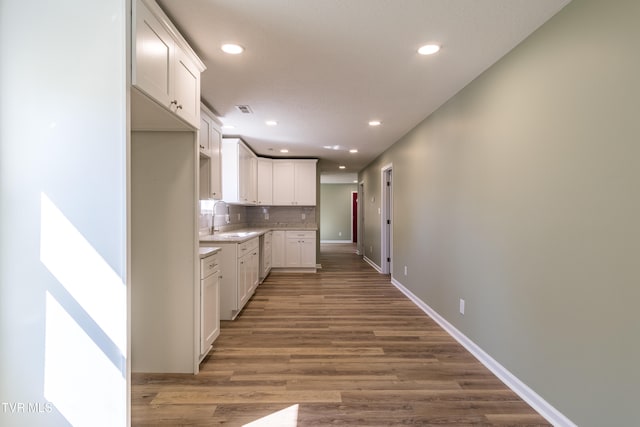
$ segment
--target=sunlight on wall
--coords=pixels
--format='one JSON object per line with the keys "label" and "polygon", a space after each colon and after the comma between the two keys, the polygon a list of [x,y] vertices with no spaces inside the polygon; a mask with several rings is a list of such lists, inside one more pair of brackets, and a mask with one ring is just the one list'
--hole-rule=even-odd
{"label": "sunlight on wall", "polygon": [[[121,372],[72,317],[56,300],[51,294],[47,292],[46,305],[45,379],[44,395],[68,421],[72,426],[113,426],[126,425],[126,415],[121,403],[125,398],[126,382]],[[96,384],[109,393],[110,400],[103,399],[94,391]]]}
{"label": "sunlight on wall", "polygon": [[[40,260],[57,280],[60,286],[51,286],[47,293],[46,308],[45,377],[45,396],[72,425],[95,425],[114,426],[126,424],[126,412],[121,403],[126,397],[126,289],[122,279],[45,194],[41,194],[41,225]],[[95,393],[95,384],[101,384],[102,393]]]}
{"label": "sunlight on wall", "polygon": [[298,411],[299,404],[297,404],[269,415],[245,425],[242,427],[297,427]]}

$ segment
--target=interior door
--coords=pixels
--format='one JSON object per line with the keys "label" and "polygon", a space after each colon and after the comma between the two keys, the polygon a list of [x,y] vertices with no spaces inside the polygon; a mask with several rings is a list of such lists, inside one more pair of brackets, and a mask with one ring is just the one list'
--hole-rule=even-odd
{"label": "interior door", "polygon": [[358,192],[352,192],[352,243],[358,243],[358,237],[357,239],[358,233]]}

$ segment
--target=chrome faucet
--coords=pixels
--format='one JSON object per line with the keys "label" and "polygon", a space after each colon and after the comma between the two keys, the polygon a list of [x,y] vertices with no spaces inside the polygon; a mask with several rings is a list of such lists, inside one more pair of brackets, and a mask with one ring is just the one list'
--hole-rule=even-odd
{"label": "chrome faucet", "polygon": [[229,207],[227,203],[222,200],[219,200],[215,201],[212,208],[212,212],[210,228],[210,234],[213,235],[215,231],[220,231],[215,229],[215,224],[216,208],[218,204],[223,203],[226,208],[227,213],[226,211],[225,215],[229,215]]}

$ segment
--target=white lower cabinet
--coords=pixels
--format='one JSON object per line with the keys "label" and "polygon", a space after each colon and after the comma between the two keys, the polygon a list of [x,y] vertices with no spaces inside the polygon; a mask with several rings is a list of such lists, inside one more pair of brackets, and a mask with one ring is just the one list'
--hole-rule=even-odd
{"label": "white lower cabinet", "polygon": [[256,237],[245,242],[239,243],[224,243],[216,242],[211,245],[222,247],[221,258],[221,263],[223,274],[222,276],[220,294],[220,319],[225,320],[232,320],[237,316],[253,294],[259,283],[259,238]]}
{"label": "white lower cabinet", "polygon": [[237,299],[239,302],[237,310],[239,312],[248,301],[255,291],[259,283],[259,267],[258,246],[256,241],[256,244],[247,249],[247,253],[238,258],[238,280]]}
{"label": "white lower cabinet", "polygon": [[281,230],[276,230],[272,232],[272,267],[277,268],[285,267],[285,231]]}
{"label": "white lower cabinet", "polygon": [[212,344],[220,333],[220,282],[221,278],[220,261],[218,254],[213,254],[201,260],[201,283],[200,290],[201,294],[200,303],[200,359],[204,358],[211,348]]}
{"label": "white lower cabinet", "polygon": [[286,231],[285,238],[286,238],[285,255],[285,266],[293,268],[316,268],[316,240],[315,231]]}
{"label": "white lower cabinet", "polygon": [[275,268],[316,270],[316,231],[301,230],[299,231],[291,230],[283,231],[279,230],[273,232],[272,249],[272,266]]}

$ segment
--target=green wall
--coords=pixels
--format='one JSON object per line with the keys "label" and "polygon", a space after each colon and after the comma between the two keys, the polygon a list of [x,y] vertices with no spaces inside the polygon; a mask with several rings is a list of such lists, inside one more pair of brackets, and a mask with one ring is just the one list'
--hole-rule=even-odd
{"label": "green wall", "polygon": [[[638,397],[640,346],[637,303],[640,299],[640,191],[640,146],[640,60],[637,43],[640,38],[640,3],[635,0],[576,0],[405,136],[359,174],[365,188],[365,255],[380,265],[380,168],[392,162],[394,177],[394,208],[393,277],[572,421],[581,426],[638,426]],[[466,315],[458,314],[459,298],[466,299]]]}
{"label": "green wall", "polygon": [[321,212],[320,217],[320,238],[324,241],[339,241],[337,240],[351,241],[351,208],[352,192],[357,191],[357,184],[321,184],[320,205]]}

